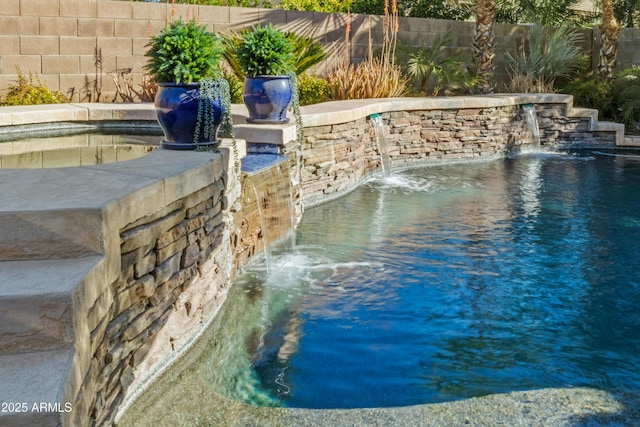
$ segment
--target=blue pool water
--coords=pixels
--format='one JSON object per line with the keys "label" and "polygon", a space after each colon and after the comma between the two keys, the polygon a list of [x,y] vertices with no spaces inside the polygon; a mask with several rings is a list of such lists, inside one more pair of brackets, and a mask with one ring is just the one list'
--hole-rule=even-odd
{"label": "blue pool water", "polygon": [[343,198],[307,210],[298,230],[295,251],[277,257],[269,275],[259,263],[243,272],[232,287],[228,302],[196,376],[208,379],[218,392],[252,404],[314,408],[385,407],[439,402],[541,387],[587,387],[640,391],[640,154],[591,152],[532,155],[485,163],[441,166],[396,172],[389,178],[373,179]]}

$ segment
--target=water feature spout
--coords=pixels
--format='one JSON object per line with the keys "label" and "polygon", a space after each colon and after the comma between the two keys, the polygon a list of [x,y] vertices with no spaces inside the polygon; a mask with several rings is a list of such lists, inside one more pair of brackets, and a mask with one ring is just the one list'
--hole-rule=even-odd
{"label": "water feature spout", "polygon": [[540,135],[537,115],[536,110],[534,104],[523,104],[522,107],[528,127],[533,139],[533,143],[530,151],[539,152],[541,148]]}
{"label": "water feature spout", "polygon": [[[263,241],[265,262],[268,273],[270,273],[273,257],[283,253],[290,253],[294,251],[295,241],[295,224],[289,173],[289,165],[287,156],[274,155],[268,156],[271,158],[270,163],[265,161],[265,155],[261,155],[262,167],[258,170],[248,173],[246,179],[255,196],[258,211],[260,227]],[[243,163],[243,170],[246,170]]]}
{"label": "water feature spout", "polygon": [[370,116],[370,117],[376,136],[377,145],[380,155],[383,172],[386,178],[391,175],[391,168],[388,144],[384,128],[384,123],[380,114],[374,114]]}

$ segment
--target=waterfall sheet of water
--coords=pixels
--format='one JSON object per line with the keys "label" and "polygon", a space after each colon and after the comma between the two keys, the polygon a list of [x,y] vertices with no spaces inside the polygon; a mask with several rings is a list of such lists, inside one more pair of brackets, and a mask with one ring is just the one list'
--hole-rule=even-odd
{"label": "waterfall sheet of water", "polygon": [[264,246],[264,256],[267,270],[270,274],[274,257],[282,253],[292,253],[295,248],[295,224],[288,165],[287,161],[280,162],[248,176],[248,180],[254,192],[258,209],[259,219]]}
{"label": "waterfall sheet of water", "polygon": [[384,125],[382,118],[379,114],[374,114],[370,116],[371,122],[375,132],[378,149],[380,154],[382,167],[383,171],[385,177],[390,177],[391,173],[391,167],[390,160],[388,143],[386,137]]}
{"label": "waterfall sheet of water", "polygon": [[536,110],[534,104],[523,104],[522,107],[528,127],[533,139],[533,143],[531,147],[530,151],[535,152],[539,152],[541,149],[540,134],[537,115]]}

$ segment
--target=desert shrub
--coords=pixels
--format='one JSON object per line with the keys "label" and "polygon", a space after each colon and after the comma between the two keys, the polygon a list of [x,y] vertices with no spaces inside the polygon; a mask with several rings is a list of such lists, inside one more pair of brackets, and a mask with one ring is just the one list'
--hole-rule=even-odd
{"label": "desert shrub", "polygon": [[611,94],[611,86],[607,83],[599,79],[592,73],[588,73],[580,76],[573,79],[566,84],[562,86],[562,92],[573,96],[574,100],[574,105],[578,107],[597,109],[600,113],[601,117],[609,118],[613,117]]}
{"label": "desert shrub", "polygon": [[414,80],[414,85],[418,92],[427,92],[427,85],[434,97],[442,90],[454,91],[459,90],[467,91],[475,85],[476,79],[470,72],[467,66],[472,60],[459,53],[451,53],[447,48],[453,39],[448,31],[445,35],[435,37],[431,46],[427,47],[423,46],[408,54],[406,62],[407,73]]}
{"label": "desert shrub", "polygon": [[581,34],[565,25],[558,28],[550,34],[546,32],[544,27],[536,24],[531,27],[526,38],[514,54],[507,52],[506,56],[509,63],[509,71],[510,81],[507,85],[507,90],[513,92],[554,92],[555,81],[559,78],[571,78],[584,64],[585,59],[579,46],[582,39]]}
{"label": "desert shrub", "polygon": [[326,80],[320,77],[307,75],[303,74],[298,79],[299,100],[301,105],[308,105],[323,102],[328,100],[330,95],[329,86]]}
{"label": "desert shrub", "polygon": [[8,91],[5,97],[0,104],[8,106],[52,104],[63,103],[69,102],[69,99],[62,93],[58,91],[52,91],[42,83],[39,77],[30,72],[27,78],[18,68],[17,73],[18,79],[16,83],[9,85]]}
{"label": "desert shrub", "polygon": [[315,12],[346,12],[351,2],[350,0],[282,0],[281,5],[283,9],[288,10],[314,11]]}
{"label": "desert shrub", "polygon": [[[198,5],[209,5],[231,7],[239,7],[262,8],[272,8],[273,6],[270,0],[175,0],[175,3]],[[137,1],[153,3],[159,3],[166,2],[166,0],[132,0]]]}
{"label": "desert shrub", "polygon": [[612,86],[612,97],[615,110],[614,114],[617,119],[626,125],[628,129],[635,132],[640,131],[640,66],[632,66],[617,73]]}

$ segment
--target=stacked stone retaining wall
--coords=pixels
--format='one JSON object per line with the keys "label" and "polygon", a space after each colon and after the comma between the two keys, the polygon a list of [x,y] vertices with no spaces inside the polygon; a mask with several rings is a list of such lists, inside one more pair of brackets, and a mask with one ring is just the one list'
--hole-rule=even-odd
{"label": "stacked stone retaining wall", "polygon": [[[210,185],[168,205],[160,211],[151,213],[127,225],[120,231],[121,271],[117,280],[103,292],[88,314],[92,345],[90,366],[73,407],[71,425],[110,425],[129,387],[141,370],[141,362],[148,366],[142,372],[149,372],[173,351],[183,346],[188,339],[174,326],[167,331],[162,330],[172,316],[176,324],[188,323],[203,324],[222,300],[228,284],[228,266],[219,264],[229,260],[226,226],[223,209],[227,209],[224,180],[219,178]],[[154,346],[164,348],[160,354],[153,355]],[[204,277],[212,279],[206,283],[193,286]]]}
{"label": "stacked stone retaining wall", "polygon": [[[488,158],[519,150],[532,143],[532,135],[522,111],[521,104],[496,107],[392,111],[381,114],[385,125],[385,131],[392,168],[441,161],[455,161]],[[370,119],[363,117],[349,122],[305,128],[305,142],[303,146],[301,191],[305,204],[309,205],[343,193],[352,188],[364,178],[381,167],[375,134]],[[559,148],[605,146],[615,145],[615,132],[593,130],[591,117],[568,117],[570,107],[565,103],[536,104],[542,146]]]}

